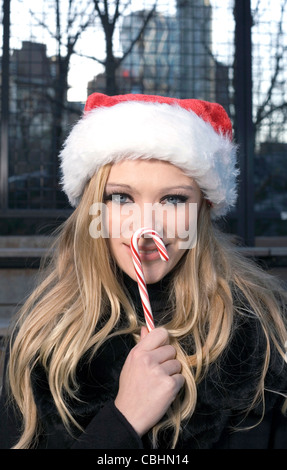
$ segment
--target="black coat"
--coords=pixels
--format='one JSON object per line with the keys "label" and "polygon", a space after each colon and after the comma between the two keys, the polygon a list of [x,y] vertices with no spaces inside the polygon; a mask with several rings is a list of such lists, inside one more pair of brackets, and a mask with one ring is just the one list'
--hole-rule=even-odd
{"label": "black coat", "polygon": [[[287,393],[287,365],[274,350],[271,363],[266,379],[265,408],[263,413],[262,403],[256,404],[247,416],[245,411],[254,393],[258,378],[256,374],[262,362],[264,353],[264,338],[258,320],[251,317],[242,317],[238,323],[230,347],[222,356],[220,362],[212,365],[206,377],[198,386],[198,399],[195,412],[189,422],[185,423],[177,445],[177,449],[287,449],[287,418],[282,415],[281,408],[284,399],[282,394]],[[69,434],[63,425],[53,403],[44,370],[38,365],[33,374],[33,389],[42,429],[37,448],[56,449],[145,449],[151,447],[148,434],[140,439],[132,427],[114,405],[114,399],[117,393],[120,372],[127,356],[134,343],[131,336],[118,336],[106,342],[90,363],[85,356],[79,363],[77,375],[80,385],[80,400],[68,404],[77,420],[85,430],[84,434],[74,429],[73,436]],[[5,389],[1,399],[0,416],[0,449],[6,449],[12,446],[19,435],[20,421],[11,407],[5,405]],[[159,312],[162,302],[163,296],[159,295],[158,286],[154,286],[150,293],[153,312]],[[136,284],[131,283],[128,287],[140,313],[140,304]],[[168,435],[160,436],[159,449],[168,449]],[[237,430],[253,426],[248,430]]]}

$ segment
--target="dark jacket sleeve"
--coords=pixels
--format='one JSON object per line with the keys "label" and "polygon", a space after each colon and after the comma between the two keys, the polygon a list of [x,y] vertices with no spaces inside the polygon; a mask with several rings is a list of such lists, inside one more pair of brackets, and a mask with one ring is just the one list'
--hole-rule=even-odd
{"label": "dark jacket sleeve", "polygon": [[[54,449],[62,448],[81,449],[140,449],[144,447],[140,438],[133,428],[111,401],[102,407],[81,435],[76,439],[69,438],[67,442],[67,432],[62,425],[55,427],[52,433],[40,439],[39,448]],[[16,443],[20,437],[21,421],[19,416],[11,403],[7,403],[7,396],[4,388],[0,402],[0,449],[11,449]]]}
{"label": "dark jacket sleeve", "polygon": [[1,384],[0,388],[2,388],[1,392],[0,401],[0,449],[10,449],[18,440],[20,435],[20,431],[21,425],[20,417],[12,403],[8,398],[6,387],[6,379],[5,381],[8,358],[7,349],[5,359],[3,377],[1,377]]}
{"label": "dark jacket sleeve", "polygon": [[142,449],[143,445],[141,439],[130,424],[111,401],[102,408],[94,419],[90,423],[77,441],[72,445],[72,449]]}
{"label": "dark jacket sleeve", "polygon": [[[84,430],[81,434],[77,433],[77,438],[72,436],[67,430],[63,424],[55,408],[50,395],[45,393],[45,387],[41,389],[41,397],[45,403],[45,407],[47,411],[42,421],[42,431],[37,444],[35,448],[42,449],[138,449],[143,448],[142,441],[131,425],[115,406],[113,399],[107,401],[93,413],[92,418],[86,426]],[[0,449],[10,449],[16,444],[20,437],[22,421],[20,416],[12,402],[8,397],[4,378],[0,402]],[[4,375],[5,377],[8,359],[7,354],[4,369]],[[42,377],[38,375],[38,380]],[[38,396],[37,405],[39,400]]]}
{"label": "dark jacket sleeve", "polygon": [[11,405],[12,404],[8,405],[6,393],[3,391],[0,401],[0,449],[8,449],[12,448],[19,438],[20,432],[20,422],[19,417],[16,412]]}

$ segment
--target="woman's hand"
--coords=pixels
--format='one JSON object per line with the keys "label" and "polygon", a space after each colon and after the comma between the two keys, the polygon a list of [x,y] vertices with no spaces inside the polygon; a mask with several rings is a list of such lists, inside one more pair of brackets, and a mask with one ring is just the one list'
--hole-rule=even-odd
{"label": "woman's hand", "polygon": [[130,352],[126,360],[120,375],[119,391],[115,401],[115,405],[126,418],[140,436],[141,436],[154,426],[163,416],[175,398],[184,383],[184,378],[181,373],[181,364],[176,358],[176,351],[174,347],[169,344],[169,336],[167,331],[163,328],[157,328],[148,333],[147,329],[143,327],[141,333],[141,340]]}

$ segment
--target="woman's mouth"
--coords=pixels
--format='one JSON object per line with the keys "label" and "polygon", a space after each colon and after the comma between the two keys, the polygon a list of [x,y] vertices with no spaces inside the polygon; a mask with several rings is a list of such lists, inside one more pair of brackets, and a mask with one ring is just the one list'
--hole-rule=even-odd
{"label": "woman's mouth", "polygon": [[155,248],[151,247],[152,248],[146,247],[142,247],[140,248],[139,249],[139,254],[142,262],[143,261],[153,261],[161,258],[158,251],[156,247]]}
{"label": "woman's mouth", "polygon": [[[159,252],[157,248],[153,246],[142,246],[140,247],[139,248],[139,255],[142,262],[155,261],[159,259],[161,259],[160,256]],[[130,251],[130,247],[126,245],[129,249]],[[168,246],[169,245],[165,245],[167,249]]]}

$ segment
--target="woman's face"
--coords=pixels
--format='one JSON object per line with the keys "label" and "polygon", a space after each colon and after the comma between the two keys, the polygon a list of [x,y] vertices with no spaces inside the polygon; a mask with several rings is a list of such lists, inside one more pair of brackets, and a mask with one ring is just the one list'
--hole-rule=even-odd
{"label": "woman's face", "polygon": [[139,239],[138,244],[142,266],[146,282],[151,284],[159,281],[175,267],[186,251],[189,244],[190,233],[196,225],[197,213],[202,200],[201,190],[195,181],[183,173],[180,169],[169,163],[156,160],[124,160],[112,166],[105,189],[104,202],[107,207],[107,221],[109,232],[108,242],[110,250],[118,266],[133,279],[136,280],[130,245],[132,233],[140,227],[147,226],[158,231],[166,247],[169,257],[167,262],[161,260],[152,238],[144,236]]}

